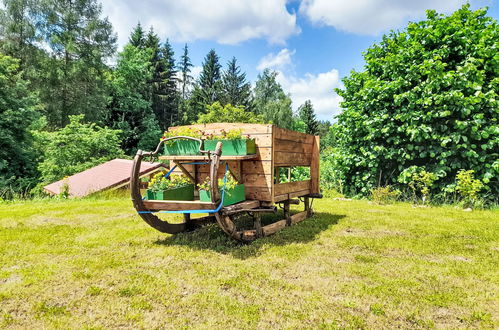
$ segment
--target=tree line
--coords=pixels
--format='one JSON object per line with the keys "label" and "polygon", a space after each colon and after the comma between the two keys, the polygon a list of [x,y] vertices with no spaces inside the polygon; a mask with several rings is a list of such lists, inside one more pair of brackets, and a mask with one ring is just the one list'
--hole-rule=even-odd
{"label": "tree line", "polygon": [[[1,185],[25,189],[35,183],[56,180],[81,168],[81,164],[93,164],[97,161],[117,154],[113,144],[90,147],[73,161],[79,164],[68,164],[68,159],[75,159],[73,155],[55,150],[69,143],[67,126],[87,132],[90,124],[98,131],[109,133],[106,129],[115,132],[119,146],[125,155],[133,155],[137,149],[153,150],[163,131],[172,126],[190,124],[210,117],[209,112],[226,107],[226,118],[217,116],[218,120],[270,122],[284,128],[295,129],[317,134],[321,124],[325,133],[329,124],[317,121],[310,100],[301,106],[297,113],[293,113],[290,96],[277,81],[275,72],[266,70],[259,74],[253,89],[234,56],[224,67],[214,49],[209,50],[204,59],[199,77],[194,80],[188,44],[183,47],[181,54],[177,57],[168,39],[162,41],[152,26],[145,30],[139,22],[131,32],[127,44],[117,53],[117,37],[109,20],[102,15],[101,4],[96,0],[4,0],[0,13],[0,84],[3,102],[0,106],[0,140],[2,144],[0,171]],[[57,164],[67,167],[67,171],[56,170]],[[104,147],[112,149],[108,154]],[[84,148],[81,141],[78,148]]]}

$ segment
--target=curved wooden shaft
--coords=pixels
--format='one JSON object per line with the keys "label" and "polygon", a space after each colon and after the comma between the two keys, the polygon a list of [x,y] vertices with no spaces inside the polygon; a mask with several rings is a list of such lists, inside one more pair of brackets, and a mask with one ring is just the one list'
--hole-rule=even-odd
{"label": "curved wooden shaft", "polygon": [[187,230],[187,226],[186,223],[171,224],[158,218],[157,216],[151,213],[140,213],[140,211],[151,211],[146,209],[142,201],[142,197],[140,193],[140,172],[141,162],[143,157],[143,153],[140,149],[136,155],[134,159],[130,181],[130,188],[132,201],[135,208],[139,213],[141,217],[147,224],[161,232],[168,233],[172,234],[181,232]]}

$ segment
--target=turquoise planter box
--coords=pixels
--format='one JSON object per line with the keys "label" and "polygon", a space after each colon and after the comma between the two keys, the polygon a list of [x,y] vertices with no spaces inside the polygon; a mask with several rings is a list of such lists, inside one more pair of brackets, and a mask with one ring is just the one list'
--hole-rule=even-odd
{"label": "turquoise planter box", "polygon": [[147,200],[171,200],[194,201],[194,185],[190,184],[182,187],[161,191],[157,191],[147,190]]}
{"label": "turquoise planter box", "polygon": [[171,142],[169,141],[164,143],[164,155],[200,155],[199,150],[200,143],[198,141],[188,140],[175,140]]}
{"label": "turquoise planter box", "polygon": [[233,156],[255,154],[256,152],[256,145],[254,139],[247,139],[225,140],[212,140],[204,140],[204,148],[207,150],[215,151],[216,146],[218,142],[222,142],[222,156]]}
{"label": "turquoise planter box", "polygon": [[[240,185],[236,185],[233,189],[225,191],[224,198],[223,207],[234,204],[241,202],[245,200],[245,193],[244,184],[238,184]],[[205,202],[211,202],[211,194],[209,191],[203,190],[199,190],[200,201]]]}

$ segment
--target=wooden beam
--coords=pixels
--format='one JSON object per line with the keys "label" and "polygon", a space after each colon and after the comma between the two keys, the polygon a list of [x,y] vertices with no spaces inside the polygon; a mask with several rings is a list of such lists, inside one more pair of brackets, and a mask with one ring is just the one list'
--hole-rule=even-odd
{"label": "wooden beam", "polygon": [[315,136],[314,143],[312,151],[312,156],[310,166],[310,175],[311,179],[310,188],[310,193],[315,194],[320,192],[320,136]]}
{"label": "wooden beam", "polygon": [[183,210],[212,210],[217,208],[217,203],[208,202],[192,201],[180,201],[158,200],[144,200],[142,202],[145,208],[149,210],[164,210],[168,211]]}
{"label": "wooden beam", "polygon": [[274,195],[279,195],[283,194],[290,193],[307,189],[309,189],[310,185],[310,180],[305,180],[301,181],[297,181],[278,184],[274,185]]}
{"label": "wooden beam", "polygon": [[178,161],[174,161],[174,162],[182,172],[182,173],[190,179],[193,184],[196,184],[196,180],[186,168]]}
{"label": "wooden beam", "polygon": [[222,213],[233,213],[240,210],[245,209],[249,209],[256,208],[260,207],[260,201],[256,200],[247,200],[242,202],[225,207],[222,209]]}

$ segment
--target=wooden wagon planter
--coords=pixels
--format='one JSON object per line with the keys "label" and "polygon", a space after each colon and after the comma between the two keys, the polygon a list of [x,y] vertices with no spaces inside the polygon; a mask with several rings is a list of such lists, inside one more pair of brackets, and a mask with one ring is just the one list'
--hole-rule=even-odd
{"label": "wooden wagon planter", "polygon": [[[270,235],[285,227],[301,221],[312,215],[311,199],[322,197],[319,190],[319,137],[279,128],[268,124],[249,124],[215,123],[184,126],[202,131],[209,134],[219,134],[222,130],[241,129],[243,135],[248,135],[256,141],[256,154],[232,156],[224,155],[222,151],[223,142],[218,142],[214,151],[206,151],[202,149],[202,141],[191,137],[174,137],[161,142],[154,152],[138,151],[135,157],[131,178],[131,194],[134,207],[145,222],[159,231],[172,234],[190,230],[207,223],[216,221],[223,231],[236,240],[248,242],[258,238]],[[155,157],[170,162],[170,168],[176,166],[174,172],[184,173],[195,185],[209,176],[211,201],[202,203],[198,198],[193,201],[144,200],[141,195],[138,176],[141,162],[145,157],[149,160]],[[220,194],[217,179],[224,176],[227,169],[237,181],[245,186],[245,200],[236,204],[223,207],[220,204]],[[199,155],[160,155],[163,143],[167,140],[184,138],[199,142]],[[310,180],[279,183],[279,168],[302,166],[310,168]],[[261,225],[261,213],[277,211],[276,204],[284,209],[284,219],[264,226]],[[162,220],[155,215],[156,212],[169,212],[172,211],[184,213],[184,223],[171,223]],[[238,229],[234,223],[234,217],[246,213],[253,217],[254,227],[246,230]],[[289,204],[299,204],[301,200],[304,210],[291,216]],[[205,210],[208,216],[196,219],[190,218],[191,212],[202,213],[198,210]]]}

